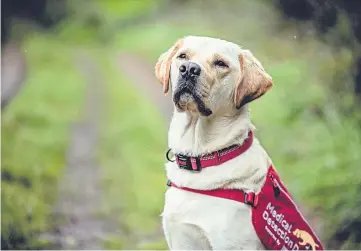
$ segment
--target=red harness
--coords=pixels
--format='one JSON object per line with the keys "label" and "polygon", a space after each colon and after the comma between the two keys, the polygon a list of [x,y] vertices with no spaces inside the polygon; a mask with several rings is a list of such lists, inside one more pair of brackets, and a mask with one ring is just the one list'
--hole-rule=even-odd
{"label": "red harness", "polygon": [[[260,192],[257,194],[253,192],[247,192],[237,189],[231,189],[221,188],[213,190],[199,190],[186,187],[180,187],[168,180],[168,185],[183,190],[200,194],[217,197],[223,199],[227,199],[247,204],[251,206],[252,216],[252,223],[259,238],[267,249],[276,250],[323,250],[322,244],[305,219],[294,202],[288,190],[281,181],[279,175],[271,164],[268,170],[266,180]],[[200,157],[192,157],[176,154],[176,160],[179,167],[186,170],[200,172],[202,168],[221,164],[238,156],[251,147],[253,139],[253,135],[251,131],[248,137],[242,145],[235,145],[225,149]]]}

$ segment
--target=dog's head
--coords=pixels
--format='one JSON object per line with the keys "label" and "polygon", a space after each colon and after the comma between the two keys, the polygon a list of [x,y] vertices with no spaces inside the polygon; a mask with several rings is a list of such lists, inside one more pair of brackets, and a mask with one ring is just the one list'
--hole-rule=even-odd
{"label": "dog's head", "polygon": [[155,67],[156,76],[163,85],[164,94],[168,93],[170,84],[172,87],[173,101],[178,111],[182,112],[186,111],[193,112],[197,112],[204,116],[208,116],[216,112],[231,108],[239,109],[244,105],[258,98],[267,92],[273,85],[272,79],[265,71],[261,64],[253,55],[250,51],[241,49],[238,45],[224,40],[206,37],[189,36],[179,40],[166,52],[161,55]]}

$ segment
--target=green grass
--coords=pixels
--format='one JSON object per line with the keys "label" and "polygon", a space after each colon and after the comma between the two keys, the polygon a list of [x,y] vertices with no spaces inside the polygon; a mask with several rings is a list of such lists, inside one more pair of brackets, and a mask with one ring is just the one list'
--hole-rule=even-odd
{"label": "green grass", "polygon": [[47,217],[50,215],[57,192],[57,182],[65,165],[65,156],[69,141],[69,124],[77,115],[82,102],[83,81],[73,64],[73,56],[74,50],[49,37],[37,35],[27,39],[24,45],[28,62],[28,74],[26,82],[23,88],[2,114],[2,147],[1,151],[2,163],[2,213],[1,217],[2,239],[11,248],[21,248],[38,247],[37,235],[51,227],[52,223]]}

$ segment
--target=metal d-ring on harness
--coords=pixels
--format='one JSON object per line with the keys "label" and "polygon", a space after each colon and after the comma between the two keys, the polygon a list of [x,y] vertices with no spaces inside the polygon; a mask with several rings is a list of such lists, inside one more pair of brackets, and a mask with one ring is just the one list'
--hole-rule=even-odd
{"label": "metal d-ring on harness", "polygon": [[196,157],[192,157],[180,154],[175,154],[175,160],[171,160],[169,156],[171,149],[168,149],[167,153],[166,151],[166,157],[168,161],[173,162],[177,162],[178,165],[180,169],[184,169],[193,172],[200,172],[202,169],[200,161],[200,158]]}
{"label": "metal d-ring on harness", "polygon": [[167,160],[171,162],[175,162],[175,160],[171,160],[169,157],[169,153],[171,152],[171,149],[168,149],[167,153],[166,151],[166,156]]}

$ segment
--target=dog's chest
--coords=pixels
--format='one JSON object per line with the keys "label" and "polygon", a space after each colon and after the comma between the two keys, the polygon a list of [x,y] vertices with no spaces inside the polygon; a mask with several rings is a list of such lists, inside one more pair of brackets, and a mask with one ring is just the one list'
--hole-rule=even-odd
{"label": "dog's chest", "polygon": [[174,222],[178,224],[191,224],[197,226],[203,233],[212,245],[212,246],[217,245],[219,249],[239,249],[247,247],[253,248],[259,244],[259,241],[251,221],[251,210],[247,205],[233,201],[189,192],[173,188],[169,188],[166,194],[165,205],[163,213],[163,220]]}

